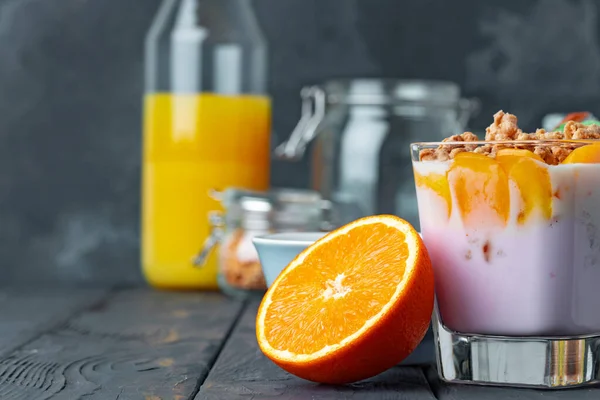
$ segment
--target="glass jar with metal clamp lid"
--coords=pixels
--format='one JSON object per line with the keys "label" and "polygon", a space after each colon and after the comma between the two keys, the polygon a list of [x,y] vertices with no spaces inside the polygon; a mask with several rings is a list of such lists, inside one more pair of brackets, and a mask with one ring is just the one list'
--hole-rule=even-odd
{"label": "glass jar with metal clamp lid", "polygon": [[308,231],[327,231],[336,227],[333,205],[316,192],[308,190],[286,189],[276,189],[266,192],[250,191],[232,188],[221,191],[212,191],[211,196],[222,203],[225,211],[212,211],[208,215],[211,233],[193,262],[196,267],[202,268],[209,254],[218,248],[218,285],[224,293],[238,297],[245,297],[251,293],[261,294],[266,290],[266,286],[260,262],[252,241],[254,236],[270,233]]}
{"label": "glass jar with metal clamp lid", "polygon": [[326,82],[322,85],[302,88],[302,115],[296,127],[287,141],[276,148],[276,156],[284,160],[297,161],[302,158],[309,145],[313,142],[311,154],[311,188],[337,204],[340,211],[341,223],[347,223],[365,215],[386,214],[396,214],[405,219],[418,228],[419,222],[411,158],[406,150],[411,142],[440,141],[449,135],[465,132],[470,116],[478,110],[480,101],[461,97],[460,87],[453,82],[421,80],[369,79],[345,79]]}

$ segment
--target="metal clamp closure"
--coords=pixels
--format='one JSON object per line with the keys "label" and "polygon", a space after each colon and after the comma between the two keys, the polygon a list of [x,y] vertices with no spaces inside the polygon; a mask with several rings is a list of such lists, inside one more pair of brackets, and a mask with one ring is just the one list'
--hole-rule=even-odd
{"label": "metal clamp closure", "polygon": [[325,116],[326,100],[326,94],[319,86],[306,87],[301,90],[302,106],[301,117],[298,123],[292,132],[288,140],[278,146],[275,150],[275,156],[281,159],[292,161],[297,161],[302,158],[308,145],[314,138],[317,134],[317,129]]}
{"label": "metal clamp closure", "polygon": [[211,252],[222,239],[224,235],[224,217],[222,212],[218,211],[211,211],[208,216],[211,229],[211,231],[208,237],[205,241],[200,251],[192,260],[192,264],[197,267],[203,267]]}

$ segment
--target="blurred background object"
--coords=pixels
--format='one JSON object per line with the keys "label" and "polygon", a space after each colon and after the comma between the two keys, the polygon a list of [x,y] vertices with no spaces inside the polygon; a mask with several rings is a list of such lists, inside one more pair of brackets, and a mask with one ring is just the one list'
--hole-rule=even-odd
{"label": "blurred background object", "polygon": [[342,223],[348,223],[360,217],[376,214],[388,214],[399,215],[418,229],[419,223],[410,155],[406,150],[412,142],[425,141],[440,141],[456,132],[462,132],[466,129],[468,120],[478,107],[478,101],[460,98],[460,87],[452,82],[419,80],[366,79],[347,79],[326,82],[322,87],[315,86],[301,90],[303,101],[301,118],[288,140],[277,147],[274,153],[281,159],[291,161],[301,160],[305,153],[306,147],[314,141],[311,170],[311,186],[326,198],[335,202],[342,211]]}
{"label": "blurred background object", "polygon": [[[160,0],[132,1],[108,0],[0,0],[0,112],[0,256],[4,282],[67,281],[78,283],[138,284],[143,282],[139,266],[141,150],[144,38],[159,7]],[[469,126],[479,134],[499,107],[518,115],[523,129],[535,129],[546,114],[585,110],[600,115],[600,31],[598,24],[600,5],[592,0],[477,1],[409,0],[254,0],[257,18],[269,45],[269,90],[273,103],[274,144],[286,140],[300,118],[300,88],[339,78],[366,77],[445,80],[458,83],[464,96],[480,98],[483,108]],[[310,187],[310,156],[297,163],[273,161],[271,183],[275,186]]]}

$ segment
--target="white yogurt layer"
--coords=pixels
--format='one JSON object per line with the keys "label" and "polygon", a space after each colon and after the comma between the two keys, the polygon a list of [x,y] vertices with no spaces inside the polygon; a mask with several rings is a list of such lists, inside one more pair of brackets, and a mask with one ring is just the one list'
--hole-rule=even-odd
{"label": "white yogurt layer", "polygon": [[[502,335],[563,335],[600,333],[600,184],[600,164],[569,164],[548,167],[553,191],[553,217],[549,220],[537,213],[520,225],[516,222],[522,198],[516,184],[511,184],[510,192],[511,212],[508,224],[504,227],[483,224],[476,230],[464,226],[454,197],[452,211],[449,218],[445,200],[428,187],[417,186],[417,195],[422,235],[431,257],[435,272],[437,301],[444,324],[457,332]],[[414,162],[414,171],[423,176],[433,173],[445,174],[452,162]]]}

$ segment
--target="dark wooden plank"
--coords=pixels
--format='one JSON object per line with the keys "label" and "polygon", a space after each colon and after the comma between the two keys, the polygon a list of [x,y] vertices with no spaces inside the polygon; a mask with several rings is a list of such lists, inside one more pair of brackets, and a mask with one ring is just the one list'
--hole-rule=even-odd
{"label": "dark wooden plank", "polygon": [[421,369],[414,367],[396,367],[374,378],[350,385],[340,386],[320,385],[297,378],[282,370],[265,357],[258,348],[255,336],[255,318],[258,304],[251,304],[245,311],[243,316],[238,323],[197,396],[196,400],[244,399],[251,398],[255,400],[273,398],[284,400],[292,400],[316,399],[323,400],[346,399],[393,399],[430,400],[435,399],[430,389]]}
{"label": "dark wooden plank", "polygon": [[232,301],[217,293],[180,293],[158,292],[147,289],[134,289],[117,293],[104,303],[80,314],[59,328],[42,336],[0,360],[0,398],[31,400],[45,399],[70,400],[84,398],[88,400],[103,399],[175,399],[179,400],[193,398],[220,350],[225,339],[243,307],[243,303]]}
{"label": "dark wooden plank", "polygon": [[522,400],[536,400],[540,399],[549,400],[596,400],[600,399],[600,388],[582,389],[542,390],[527,389],[507,388],[446,383],[440,380],[435,367],[429,367],[426,373],[429,383],[438,399],[445,400],[495,400],[499,399]]}
{"label": "dark wooden plank", "polygon": [[92,290],[37,288],[2,288],[0,292],[0,356],[9,353],[47,330],[64,323],[71,315],[101,300],[109,292],[105,290]]}

